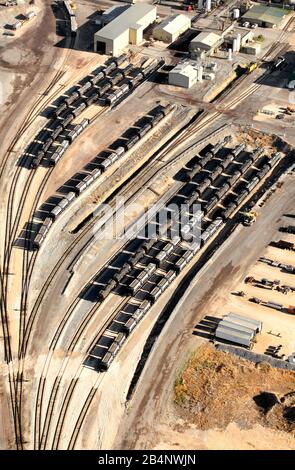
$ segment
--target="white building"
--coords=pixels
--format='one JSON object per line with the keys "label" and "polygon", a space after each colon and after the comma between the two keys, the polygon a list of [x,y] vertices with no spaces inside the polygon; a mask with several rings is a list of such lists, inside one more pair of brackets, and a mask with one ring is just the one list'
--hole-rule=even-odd
{"label": "white building", "polygon": [[99,16],[95,21],[95,24],[99,25],[102,27],[106,25],[112,21],[130,7],[129,6],[129,5],[118,6],[114,5],[106,10],[101,14]]}
{"label": "white building", "polygon": [[191,19],[185,15],[181,14],[177,14],[164,20],[158,25],[154,29],[153,33],[153,37],[158,40],[169,43],[173,42],[183,33],[188,30],[191,26]]}
{"label": "white building", "polygon": [[169,76],[168,80],[170,85],[178,86],[186,88],[189,88],[195,84],[198,80],[200,76],[200,72],[198,70],[198,65],[193,65],[189,62],[182,62],[177,65],[169,72]]}
{"label": "white building", "polygon": [[195,37],[191,42],[189,46],[190,53],[192,58],[203,58],[212,54],[212,52],[220,46],[223,42],[223,38],[219,35],[215,33],[211,32],[202,32]]}
{"label": "white building", "polygon": [[143,3],[138,3],[130,7],[107,25],[97,32],[94,36],[94,50],[99,53],[111,55],[118,55],[130,44],[137,45],[142,43],[143,39],[143,33],[146,28],[156,20],[157,11],[156,6]]}

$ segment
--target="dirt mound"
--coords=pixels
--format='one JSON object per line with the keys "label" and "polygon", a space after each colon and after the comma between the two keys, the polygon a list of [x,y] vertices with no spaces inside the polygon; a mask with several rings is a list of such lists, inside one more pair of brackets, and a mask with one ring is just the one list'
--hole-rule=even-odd
{"label": "dirt mound", "polygon": [[206,344],[199,348],[192,356],[175,382],[175,400],[177,411],[186,422],[195,424],[198,428],[203,430],[215,428],[225,429],[230,423],[234,422],[244,429],[250,428],[257,424],[288,432],[295,436],[295,372],[281,370],[270,367],[264,367],[263,363],[256,365],[232,355],[216,350],[213,346]]}

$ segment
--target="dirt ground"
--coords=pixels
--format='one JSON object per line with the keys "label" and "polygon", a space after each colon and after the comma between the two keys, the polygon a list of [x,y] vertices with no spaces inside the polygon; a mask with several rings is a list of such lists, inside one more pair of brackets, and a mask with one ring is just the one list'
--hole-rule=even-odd
{"label": "dirt ground", "polygon": [[194,353],[177,379],[174,387],[176,411],[178,415],[188,423],[196,424],[200,430],[213,429],[225,429],[232,422],[237,424],[242,429],[248,429],[257,424],[277,430],[287,432],[295,438],[295,376],[293,372],[276,369],[265,363],[261,363],[257,365],[224,352],[218,351],[207,342]]}

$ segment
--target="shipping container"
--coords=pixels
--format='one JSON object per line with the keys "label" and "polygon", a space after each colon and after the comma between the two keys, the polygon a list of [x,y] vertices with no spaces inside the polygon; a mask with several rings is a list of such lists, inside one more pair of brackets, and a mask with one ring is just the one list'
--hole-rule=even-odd
{"label": "shipping container", "polygon": [[262,330],[263,324],[261,321],[251,318],[247,317],[231,312],[224,317],[225,318],[230,319],[230,321],[233,321],[234,318],[238,320],[239,321],[245,322],[249,324],[254,328],[257,333],[260,333]]}
{"label": "shipping container", "polygon": [[215,336],[217,340],[223,340],[236,344],[250,348],[252,344],[251,340],[251,336],[250,336],[243,332],[238,332],[234,330],[231,330],[227,328],[223,328],[218,326],[215,333]]}
{"label": "shipping container", "polygon": [[244,332],[251,336],[251,339],[253,339],[255,335],[255,330],[249,326],[227,319],[227,317],[225,317],[218,325],[221,327],[225,327],[231,329],[231,330],[235,330],[239,332]]}

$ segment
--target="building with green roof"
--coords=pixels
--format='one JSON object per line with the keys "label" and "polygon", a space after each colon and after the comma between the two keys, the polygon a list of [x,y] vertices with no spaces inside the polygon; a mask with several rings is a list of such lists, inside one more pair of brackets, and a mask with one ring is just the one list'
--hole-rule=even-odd
{"label": "building with green roof", "polygon": [[284,18],[288,13],[288,10],[281,8],[273,7],[265,5],[255,5],[247,11],[242,17],[244,22],[248,22],[252,24],[257,23],[260,27],[274,28],[280,26]]}

